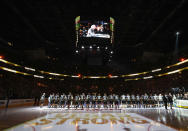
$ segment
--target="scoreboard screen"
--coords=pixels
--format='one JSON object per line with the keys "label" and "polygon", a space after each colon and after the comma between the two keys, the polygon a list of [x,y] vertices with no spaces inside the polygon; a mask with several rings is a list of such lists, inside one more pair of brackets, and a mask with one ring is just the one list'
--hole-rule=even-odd
{"label": "scoreboard screen", "polygon": [[106,38],[110,38],[110,23],[107,21],[97,20],[99,21],[91,21],[88,20],[84,21],[80,21],[79,34],[80,37],[93,37]]}
{"label": "scoreboard screen", "polygon": [[90,44],[92,45],[97,43],[102,45],[106,45],[109,44],[113,45],[114,35],[114,28],[115,20],[111,17],[107,17],[109,16],[104,17],[96,16],[97,17],[86,16],[80,17],[82,16],[77,16],[75,19],[76,38],[76,47],[85,43]]}

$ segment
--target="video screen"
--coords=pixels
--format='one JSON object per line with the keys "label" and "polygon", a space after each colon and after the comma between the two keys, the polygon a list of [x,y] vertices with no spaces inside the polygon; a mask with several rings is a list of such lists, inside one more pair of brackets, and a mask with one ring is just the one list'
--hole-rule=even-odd
{"label": "video screen", "polygon": [[80,21],[80,26],[79,31],[80,37],[93,37],[106,38],[110,38],[110,29],[109,22],[103,21]]}

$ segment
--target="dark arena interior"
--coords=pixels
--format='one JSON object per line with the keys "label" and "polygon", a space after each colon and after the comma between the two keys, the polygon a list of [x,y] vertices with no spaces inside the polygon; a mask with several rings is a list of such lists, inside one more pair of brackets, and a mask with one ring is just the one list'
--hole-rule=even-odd
{"label": "dark arena interior", "polygon": [[0,112],[0,130],[7,131],[174,131],[178,130],[183,131],[188,131],[188,37],[187,0],[135,0],[101,1],[96,0],[88,1],[48,0],[1,0],[0,3]]}

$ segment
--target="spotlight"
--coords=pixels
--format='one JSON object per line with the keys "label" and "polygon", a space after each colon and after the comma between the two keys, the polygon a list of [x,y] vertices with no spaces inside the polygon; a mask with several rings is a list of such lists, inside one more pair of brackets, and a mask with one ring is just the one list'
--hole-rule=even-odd
{"label": "spotlight", "polygon": [[179,61],[182,62],[186,60],[185,58],[180,58]]}
{"label": "spotlight", "polygon": [[108,48],[109,47],[105,47],[106,51]]}
{"label": "spotlight", "polygon": [[112,54],[113,54],[113,51],[109,52]]}
{"label": "spotlight", "polygon": [[92,49],[92,46],[88,47],[91,49]]}
{"label": "spotlight", "polygon": [[112,74],[109,74],[108,77],[111,78],[112,76]]}
{"label": "spotlight", "polygon": [[100,49],[99,45],[97,48],[98,49]]}
{"label": "spotlight", "polygon": [[3,59],[4,57],[0,55],[0,59]]}
{"label": "spotlight", "polygon": [[76,54],[77,53],[80,51],[76,50]]}
{"label": "spotlight", "polygon": [[83,46],[80,48],[84,49],[86,47]]}
{"label": "spotlight", "polygon": [[179,35],[180,33],[181,32],[176,32],[176,35]]}
{"label": "spotlight", "polygon": [[78,77],[81,78],[81,74],[78,74]]}

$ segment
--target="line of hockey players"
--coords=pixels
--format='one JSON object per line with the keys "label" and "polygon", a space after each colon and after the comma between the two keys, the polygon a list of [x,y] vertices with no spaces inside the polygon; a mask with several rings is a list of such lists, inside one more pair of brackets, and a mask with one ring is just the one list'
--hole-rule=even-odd
{"label": "line of hockey players", "polygon": [[[150,95],[146,94],[142,95],[136,94],[138,95],[130,94],[132,95],[127,94],[123,95],[112,94],[108,95],[106,94],[102,95],[94,93],[92,94],[88,93],[88,94],[81,93],[83,94],[72,95],[70,92],[68,95],[64,94],[61,95],[57,94],[50,94],[50,96],[48,98],[48,107],[51,108],[58,108],[77,109],[83,109],[87,108],[98,109],[111,109],[116,108],[114,109],[129,108],[145,108],[162,107],[163,105],[163,98],[162,94],[156,95],[158,94]],[[170,96],[174,99],[173,100],[177,98],[175,97],[177,96],[169,94],[168,96]],[[45,97],[44,95],[43,98]]]}

